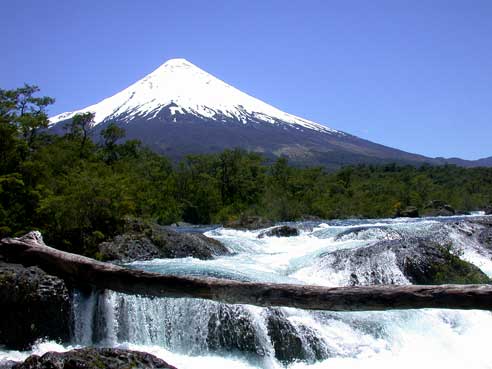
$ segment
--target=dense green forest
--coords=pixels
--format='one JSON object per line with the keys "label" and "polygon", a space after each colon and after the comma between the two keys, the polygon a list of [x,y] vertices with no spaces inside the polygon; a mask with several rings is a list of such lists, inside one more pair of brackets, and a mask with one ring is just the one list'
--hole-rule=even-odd
{"label": "dense green forest", "polygon": [[90,131],[93,114],[78,115],[67,128],[65,136],[47,134],[48,119],[45,110],[54,100],[47,97],[34,97],[40,91],[37,87],[27,85],[15,90],[0,90],[0,236],[17,235],[33,229],[40,229],[49,243],[66,250],[90,254],[98,243],[120,232],[126,218],[137,217],[165,224],[181,221],[204,224],[224,222],[248,215],[258,215],[277,221],[295,220],[313,216],[325,219],[355,217],[391,217],[400,209],[410,205],[422,208],[431,200],[443,200],[459,210],[476,210],[492,204],[492,168],[467,169],[454,166],[435,167],[426,165],[419,167],[390,165],[346,167],[330,173],[322,168],[298,168],[290,166],[284,157],[268,164],[261,155],[236,149],[208,155],[191,155],[177,164],[144,148],[138,141],[124,140],[124,130],[111,124],[106,128],[96,142]]}

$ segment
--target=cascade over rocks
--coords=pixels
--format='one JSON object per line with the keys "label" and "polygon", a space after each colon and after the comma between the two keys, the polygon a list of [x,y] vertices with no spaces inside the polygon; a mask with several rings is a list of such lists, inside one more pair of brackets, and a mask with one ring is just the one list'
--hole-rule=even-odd
{"label": "cascade over rocks", "polygon": [[368,233],[368,237],[371,231],[376,230],[393,233],[394,235],[399,237],[400,235],[396,230],[392,230],[388,227],[382,226],[366,226],[362,227],[352,227],[348,229],[341,232],[334,237],[336,241],[347,239],[351,239],[355,236],[358,238],[362,237],[363,238],[365,233]]}
{"label": "cascade over rocks", "polygon": [[147,353],[113,348],[82,348],[61,353],[53,352],[49,352],[41,356],[33,355],[27,358],[24,362],[13,365],[11,369],[94,369],[98,368],[115,369],[131,368],[134,369],[176,369],[175,367],[158,358],[153,355]]}
{"label": "cascade over rocks", "polygon": [[104,261],[109,261],[130,262],[138,260],[148,260],[156,258],[175,258],[192,257],[200,259],[211,259],[215,256],[228,254],[229,252],[226,247],[216,240],[199,233],[180,233],[168,228],[154,224],[148,224],[141,221],[136,220],[129,221],[124,234],[116,236],[110,242],[104,242],[99,245],[99,257]]}
{"label": "cascade over rocks", "polygon": [[[410,282],[414,284],[425,285],[452,284],[488,284],[492,282],[478,267],[461,259],[452,253],[452,247],[448,245],[441,245],[437,242],[419,238],[402,239],[383,241],[361,248],[340,250],[322,255],[331,267],[340,270],[347,268],[351,269],[350,281],[352,285],[391,284],[401,284],[405,282],[403,275]],[[397,270],[390,268],[391,263],[396,264]]]}
{"label": "cascade over rocks", "polygon": [[289,226],[284,225],[282,226],[278,226],[268,230],[261,232],[258,236],[258,238],[271,237],[290,237],[297,236],[299,235],[299,231],[297,228]]}
{"label": "cascade over rocks", "polygon": [[211,315],[208,325],[208,330],[207,343],[210,350],[215,351],[221,351],[234,352],[234,351],[251,353],[260,356],[265,356],[266,353],[258,337],[251,315],[244,307],[236,305],[230,305],[220,304],[217,312]]}
{"label": "cascade over rocks", "polygon": [[268,334],[270,338],[277,360],[285,364],[291,363],[297,360],[312,362],[328,358],[329,354],[320,338],[310,332],[308,327],[303,326],[295,327],[287,318],[281,309],[272,308],[268,309],[267,326]]}
{"label": "cascade over rocks", "polygon": [[40,337],[65,342],[70,339],[70,296],[64,281],[59,278],[46,273],[38,267],[25,267],[21,265],[7,263],[0,261],[0,309],[1,313],[0,326],[0,344],[12,349],[27,349]]}
{"label": "cascade over rocks", "polygon": [[[459,257],[451,258],[450,270],[438,271],[436,280],[448,278],[448,274],[461,283],[468,283],[472,281],[480,283],[466,286],[456,284],[421,286],[328,287],[309,285],[283,284],[256,282],[245,282],[207,277],[191,277],[167,275],[124,268],[113,264],[100,262],[86,257],[65,252],[46,246],[42,241],[39,232],[31,232],[24,237],[2,239],[0,243],[0,255],[4,255],[11,259],[42,266],[47,271],[75,284],[85,283],[99,289],[107,289],[128,294],[155,297],[188,297],[208,299],[229,304],[246,304],[264,307],[281,306],[313,310],[356,311],[427,308],[482,309],[490,310],[492,287],[481,284],[491,281],[477,268],[473,268],[467,263],[460,263]],[[453,274],[457,270],[462,273]]]}

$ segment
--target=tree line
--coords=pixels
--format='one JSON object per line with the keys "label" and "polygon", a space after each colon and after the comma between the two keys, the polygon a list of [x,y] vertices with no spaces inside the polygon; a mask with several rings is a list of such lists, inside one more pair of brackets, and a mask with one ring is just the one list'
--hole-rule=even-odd
{"label": "tree line", "polygon": [[135,140],[124,140],[124,129],[109,123],[97,138],[91,136],[94,115],[90,113],[76,115],[67,126],[64,135],[47,134],[49,121],[45,109],[55,101],[48,97],[36,97],[40,89],[27,85],[14,90],[0,90],[0,236],[15,236],[34,229],[42,231],[48,243],[65,250],[90,255],[95,252],[97,244],[121,232],[128,217],[135,217],[164,224],[182,221],[198,224],[222,223],[246,216],[257,215],[276,221],[288,221],[318,217],[324,219],[359,217],[373,218],[394,216],[398,210],[411,205],[422,209],[429,201],[439,199],[462,211],[476,210],[490,205],[492,201],[492,168],[463,168],[455,166],[404,166],[393,164],[378,166],[369,165],[349,166],[330,172],[321,167],[300,168],[289,165],[288,160],[282,157],[271,163],[259,154],[236,149],[205,155],[189,155],[177,164],[153,152]]}

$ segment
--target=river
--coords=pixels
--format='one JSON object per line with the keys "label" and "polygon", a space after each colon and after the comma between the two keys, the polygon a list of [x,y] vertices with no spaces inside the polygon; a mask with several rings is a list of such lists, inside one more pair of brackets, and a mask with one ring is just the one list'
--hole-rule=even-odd
{"label": "river", "polygon": [[[96,345],[126,348],[152,353],[181,369],[208,368],[335,368],[439,368],[492,368],[492,359],[488,352],[490,333],[492,329],[492,313],[487,311],[460,311],[429,309],[377,312],[311,312],[288,308],[267,309],[250,306],[232,306],[196,299],[149,299],[106,291],[102,293],[74,293],[73,343],[65,346],[52,342],[40,342],[29,352],[0,350],[0,360],[21,360],[31,353],[41,354],[49,350],[62,351],[81,346]],[[299,236],[286,238],[268,237],[258,238],[259,231],[242,231],[211,227],[190,229],[222,241],[233,254],[206,261],[191,258],[165,259],[130,263],[128,267],[156,272],[183,275],[209,276],[239,280],[339,286],[353,285],[355,274],[358,284],[366,285],[377,283],[410,284],[399,268],[394,255],[388,252],[366,260],[335,262],[330,253],[339,250],[366,247],[378,241],[418,236],[453,243],[453,252],[482,269],[487,275],[492,277],[492,253],[467,234],[467,223],[459,222],[472,217],[450,217],[446,218],[355,220],[290,223],[301,230]]]}

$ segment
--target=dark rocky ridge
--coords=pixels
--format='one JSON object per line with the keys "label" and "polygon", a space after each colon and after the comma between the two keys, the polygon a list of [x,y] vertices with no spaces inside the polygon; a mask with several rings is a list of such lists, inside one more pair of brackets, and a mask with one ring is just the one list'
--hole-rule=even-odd
{"label": "dark rocky ridge", "polygon": [[49,352],[41,356],[33,355],[27,358],[24,362],[13,365],[11,369],[94,369],[98,368],[115,369],[176,369],[175,367],[158,358],[153,355],[143,352],[109,348],[84,348],[61,353],[53,352]]}
{"label": "dark rocky ridge", "polygon": [[180,233],[165,227],[154,224],[150,224],[139,221],[132,221],[127,224],[125,233],[115,237],[110,241],[99,244],[99,258],[104,261],[108,261],[129,262],[137,260],[148,260],[156,258],[173,258],[194,257],[200,259],[211,259],[215,256],[229,254],[228,249],[218,241],[199,233]]}
{"label": "dark rocky ridge", "polygon": [[37,267],[25,267],[21,265],[0,262],[0,310],[2,314],[0,321],[0,345],[5,345],[12,349],[28,349],[38,338],[46,338],[59,341],[68,342],[70,335],[70,322],[71,306],[69,292],[63,280],[57,277],[49,275]]}

